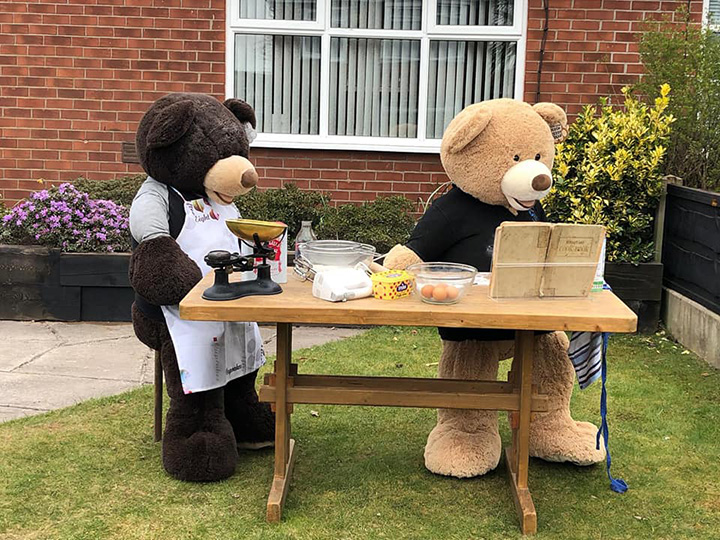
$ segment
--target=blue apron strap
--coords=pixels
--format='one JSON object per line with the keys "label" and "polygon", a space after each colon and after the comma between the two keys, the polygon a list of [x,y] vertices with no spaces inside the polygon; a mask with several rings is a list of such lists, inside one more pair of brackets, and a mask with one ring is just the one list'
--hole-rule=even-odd
{"label": "blue apron strap", "polygon": [[610,488],[617,493],[624,493],[628,490],[628,486],[624,480],[617,478],[613,478],[610,471],[611,467],[611,458],[608,445],[609,431],[607,420],[607,394],[606,389],[607,367],[606,355],[608,342],[610,333],[603,333],[602,360],[601,378],[602,382],[600,410],[601,414],[601,426],[598,430],[596,438],[596,449],[600,449],[600,443],[601,433],[603,438],[606,455],[606,469],[607,475],[610,481]]}

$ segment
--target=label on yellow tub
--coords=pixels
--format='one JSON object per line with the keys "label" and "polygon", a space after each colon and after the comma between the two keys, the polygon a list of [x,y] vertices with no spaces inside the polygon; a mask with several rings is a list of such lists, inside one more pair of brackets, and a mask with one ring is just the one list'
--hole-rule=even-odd
{"label": "label on yellow tub", "polygon": [[373,274],[371,276],[373,288],[373,297],[380,299],[394,299],[403,297],[409,295],[412,291],[414,284],[414,280],[411,275],[402,270],[391,270]]}

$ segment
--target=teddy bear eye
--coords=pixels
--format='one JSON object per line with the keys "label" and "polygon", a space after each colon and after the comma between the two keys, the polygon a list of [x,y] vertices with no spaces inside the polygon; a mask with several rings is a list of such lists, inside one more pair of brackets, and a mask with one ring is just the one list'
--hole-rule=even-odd
{"label": "teddy bear eye", "polygon": [[535,160],[538,161],[539,161],[541,157],[540,153],[537,153],[535,156]]}
{"label": "teddy bear eye", "polygon": [[513,158],[513,160],[517,162],[518,161],[520,160],[520,156],[519,155],[515,155]]}

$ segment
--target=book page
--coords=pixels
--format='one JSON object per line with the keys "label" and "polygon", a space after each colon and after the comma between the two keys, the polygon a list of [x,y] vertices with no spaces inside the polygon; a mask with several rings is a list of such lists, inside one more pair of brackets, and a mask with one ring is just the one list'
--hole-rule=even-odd
{"label": "book page", "polygon": [[539,296],[542,282],[543,266],[553,224],[543,223],[527,223],[507,222],[502,224],[497,228],[495,236],[490,285],[490,296],[494,298],[533,297]]}
{"label": "book page", "polygon": [[552,231],[545,261],[547,265],[544,270],[540,290],[540,296],[555,297],[566,297],[587,296],[591,289],[602,248],[602,244],[605,233],[605,227],[598,225],[572,224],[554,224]]}

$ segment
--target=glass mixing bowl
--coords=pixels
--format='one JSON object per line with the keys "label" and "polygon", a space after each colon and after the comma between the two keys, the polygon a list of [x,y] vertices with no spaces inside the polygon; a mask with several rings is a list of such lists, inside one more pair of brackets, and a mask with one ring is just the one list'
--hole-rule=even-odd
{"label": "glass mixing bowl", "polygon": [[348,267],[352,268],[361,262],[369,266],[376,254],[376,251],[374,246],[357,242],[338,240],[316,240],[305,243],[302,247],[301,256],[312,265],[312,268],[316,271],[329,267]]}
{"label": "glass mixing bowl", "polygon": [[459,302],[467,293],[472,285],[478,270],[472,266],[455,263],[433,262],[413,264],[406,269],[415,279],[414,294],[425,302],[433,304],[453,304]]}

